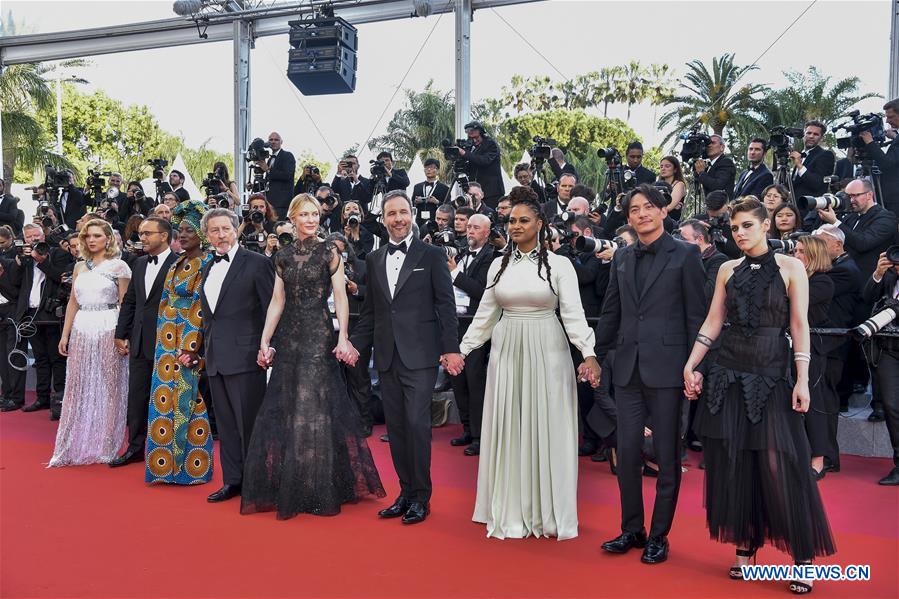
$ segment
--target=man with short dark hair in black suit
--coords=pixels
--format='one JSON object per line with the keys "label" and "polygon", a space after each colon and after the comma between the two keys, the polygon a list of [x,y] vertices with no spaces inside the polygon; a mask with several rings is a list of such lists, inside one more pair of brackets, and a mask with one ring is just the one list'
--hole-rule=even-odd
{"label": "man with short dark hair in black suit", "polygon": [[568,210],[568,204],[571,198],[571,191],[577,183],[576,177],[569,173],[563,173],[558,181],[557,188],[558,195],[556,199],[548,200],[541,205],[543,215],[549,223],[555,221],[556,217]]}
{"label": "man with short dark hair in black suit", "polygon": [[747,158],[750,166],[740,174],[734,187],[731,198],[738,198],[743,196],[752,195],[761,201],[763,190],[774,182],[773,174],[764,162],[764,157],[767,150],[767,141],[762,138],[753,138],[750,142],[747,149]]}
{"label": "man with short dark hair in black suit", "polygon": [[[821,121],[812,120],[805,123],[803,140],[804,148],[803,152],[792,151],[789,155],[793,165],[792,181],[794,193],[793,201],[797,202],[798,198],[805,196],[820,196],[828,191],[827,184],[823,179],[833,174],[835,165],[835,156],[831,150],[823,148],[820,144],[827,129]],[[806,217],[803,212],[802,217]]]}
{"label": "man with short dark hair in black suit", "polygon": [[546,195],[544,187],[538,181],[533,178],[533,174],[531,170],[531,165],[527,163],[520,163],[514,167],[514,177],[520,186],[530,187],[537,195],[538,202],[542,205],[546,202]]}
{"label": "man with short dark hair in black suit", "polygon": [[401,494],[391,506],[379,512],[381,518],[401,518],[404,524],[414,524],[426,520],[432,489],[430,471],[431,441],[431,397],[437,375],[438,361],[452,374],[460,373],[465,363],[459,351],[455,302],[445,252],[416,238],[412,231],[412,204],[404,192],[398,190],[386,193],[382,207],[384,225],[389,236],[389,242],[366,257],[368,283],[362,312],[350,339],[354,347],[365,347],[373,343],[375,368],[380,372],[381,391],[393,463],[400,482]]}
{"label": "man with short dark hair in black suit", "polygon": [[115,344],[119,353],[129,357],[129,384],[127,417],[128,445],[124,453],[110,462],[110,467],[118,467],[134,462],[143,462],[147,429],[148,410],[152,384],[152,375],[156,348],[158,312],[167,273],[178,257],[169,247],[172,231],[170,222],[157,216],[150,216],[140,224],[139,234],[146,255],[137,258],[132,269],[132,277],[122,303],[115,332]]}
{"label": "man with short dark hair in black suit", "polygon": [[434,158],[428,158],[424,163],[425,181],[418,183],[414,186],[412,196],[414,205],[416,209],[416,223],[421,230],[425,223],[435,219],[437,207],[447,201],[450,188],[438,180],[440,161]]}
{"label": "man with short dark hair in black suit", "polygon": [[882,200],[884,207],[899,215],[899,97],[886,103],[883,107],[887,123],[889,127],[886,131],[886,137],[891,140],[885,153],[874,141],[870,131],[864,131],[859,134],[860,139],[865,143],[864,151],[880,169],[880,185],[882,193]]}
{"label": "man with short dark hair in black suit", "polygon": [[464,125],[469,140],[475,145],[470,152],[460,149],[460,157],[468,160],[468,175],[470,180],[480,182],[485,194],[484,201],[490,208],[495,209],[499,199],[505,194],[501,162],[500,149],[496,141],[487,135],[483,126],[476,121]]}
{"label": "man with short dark hair in black suit", "polygon": [[237,242],[238,218],[232,211],[220,207],[206,212],[201,222],[201,229],[215,250],[215,257],[204,269],[200,293],[203,315],[203,348],[220,441],[220,452],[224,486],[207,498],[209,502],[221,502],[240,495],[244,461],[255,421],[266,391],[266,372],[256,363],[266,316],[273,291],[275,279],[274,264],[271,259],[240,247]]}
{"label": "man with short dark hair in black suit", "polygon": [[53,207],[60,223],[64,224],[71,230],[75,230],[79,219],[86,213],[85,199],[82,191],[75,186],[74,181],[74,174],[70,171],[66,171],[69,177],[68,186],[59,190],[59,197]]}
{"label": "man with short dark hair in black suit", "polygon": [[289,205],[293,197],[296,166],[294,155],[282,148],[283,141],[279,133],[273,131],[267,139],[271,149],[271,154],[267,160],[256,161],[257,166],[265,173],[264,179],[267,187],[266,198],[275,210],[279,219],[285,219]]}
{"label": "man with short dark hair in black suit", "polygon": [[384,162],[386,172],[387,192],[397,190],[406,191],[410,183],[409,177],[404,169],[394,168],[393,158],[391,153],[387,151],[382,151],[377,155],[376,159]]}
{"label": "man with short dark hair in black suit", "polygon": [[642,145],[639,141],[634,141],[627,146],[625,156],[627,164],[627,168],[633,172],[636,184],[640,184],[644,183],[651,184],[657,179],[657,174],[653,171],[643,166],[643,159],[644,149]]}
{"label": "man with short dark hair in black suit", "polygon": [[371,196],[370,180],[359,174],[359,167],[358,158],[354,155],[348,153],[338,164],[337,172],[332,180],[331,187],[340,197],[344,201],[355,201],[359,203],[363,210],[367,211]]}
{"label": "man with short dark hair in black suit", "polygon": [[[674,517],[681,475],[679,428],[683,395],[683,369],[693,342],[706,314],[703,290],[705,277],[698,247],[674,239],[664,230],[663,221],[667,214],[667,201],[659,190],[643,183],[622,199],[622,208],[638,235],[638,243],[615,251],[601,316],[597,328],[597,357],[604,357],[611,350],[616,350],[611,376],[615,388],[618,417],[618,474],[622,513],[622,535],[603,544],[605,552],[623,553],[634,547],[645,547],[641,560],[650,564],[666,561],[668,553],[667,536]],[[652,417],[653,440],[659,469],[654,510],[648,539],[645,531],[641,476],[644,429],[648,414]]]}
{"label": "man with short dark hair in black suit", "polygon": [[183,186],[185,179],[185,175],[180,171],[174,169],[169,172],[169,184],[171,188],[171,192],[175,194],[181,202],[186,201],[190,199],[188,191]]}
{"label": "man with short dark hair in black suit", "polygon": [[568,173],[573,175],[578,179],[578,174],[576,168],[565,160],[565,153],[559,148],[552,148],[551,152],[551,156],[547,163],[550,167],[556,180],[560,178],[563,173]]}
{"label": "man with short dark hair in black suit", "polygon": [[703,189],[706,194],[716,190],[723,190],[730,199],[734,189],[734,184],[736,177],[736,167],[732,159],[724,154],[726,149],[722,135],[712,134],[707,149],[706,155],[709,161],[708,167],[705,160],[699,159],[694,162],[694,171]]}

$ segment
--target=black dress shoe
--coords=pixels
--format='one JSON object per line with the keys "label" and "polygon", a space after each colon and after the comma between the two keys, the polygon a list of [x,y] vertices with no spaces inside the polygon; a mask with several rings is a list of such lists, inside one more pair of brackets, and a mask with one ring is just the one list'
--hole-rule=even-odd
{"label": "black dress shoe", "polygon": [[50,409],[50,401],[41,402],[43,401],[36,401],[29,405],[22,408],[22,411],[26,413],[34,412],[39,410]]}
{"label": "black dress shoe", "polygon": [[479,455],[480,451],[480,446],[479,439],[474,439],[470,445],[463,451],[464,455],[469,456],[475,456]]}
{"label": "black dress shoe", "polygon": [[378,512],[378,516],[382,518],[396,518],[404,515],[409,507],[410,503],[406,498],[399,496],[391,506]]}
{"label": "black dress shoe", "polygon": [[0,412],[7,412],[22,409],[23,405],[8,399],[3,399],[0,403]]}
{"label": "black dress shoe", "polygon": [[878,481],[878,485],[891,486],[895,486],[899,485],[899,467],[894,467],[888,475]]}
{"label": "black dress shoe", "polygon": [[658,470],[651,467],[645,464],[644,464],[642,472],[643,476],[653,478],[658,478]]}
{"label": "black dress shoe", "polygon": [[473,439],[470,434],[466,433],[459,437],[455,438],[450,441],[451,446],[458,447],[462,446],[466,446],[472,443]]}
{"label": "black dress shoe", "polygon": [[601,547],[604,551],[612,553],[621,554],[625,553],[634,547],[643,548],[647,541],[645,528],[638,533],[624,532],[614,539],[604,542]]}
{"label": "black dress shoe", "polygon": [[131,463],[144,462],[144,451],[128,449],[124,454],[113,459],[109,464],[110,467],[120,467]]}
{"label": "black dress shoe", "polygon": [[870,422],[880,422],[885,420],[885,414],[883,410],[875,410],[868,416],[867,420]]}
{"label": "black dress shoe", "polygon": [[420,502],[413,502],[409,504],[408,508],[402,518],[402,524],[416,524],[424,521],[430,513],[429,504]]}
{"label": "black dress shoe", "polygon": [[821,471],[816,470],[815,468],[811,468],[812,473],[813,477],[816,481],[820,481],[821,480],[825,477],[826,473],[826,469],[822,469]]}
{"label": "black dress shoe", "polygon": [[240,496],[241,492],[241,485],[224,484],[220,489],[207,497],[207,501],[211,503],[226,501],[234,497]]}
{"label": "black dress shoe", "polygon": [[595,441],[591,440],[584,440],[578,448],[578,456],[590,456],[594,455],[597,451],[597,445]]}
{"label": "black dress shoe", "polygon": [[667,560],[669,547],[668,542],[666,537],[650,537],[647,542],[641,557],[641,562],[648,564],[655,564],[663,562]]}

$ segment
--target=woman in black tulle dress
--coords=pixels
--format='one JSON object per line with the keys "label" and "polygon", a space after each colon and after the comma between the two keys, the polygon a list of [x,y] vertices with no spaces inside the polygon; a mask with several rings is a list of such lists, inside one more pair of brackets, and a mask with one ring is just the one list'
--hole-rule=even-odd
{"label": "woman in black tulle dress", "polygon": [[[311,195],[301,194],[291,202],[288,213],[298,232],[298,240],[275,254],[277,276],[273,296],[269,306],[259,354],[260,366],[273,368],[263,404],[258,415],[246,458],[242,490],[241,513],[276,511],[278,519],[288,519],[300,513],[331,515],[339,513],[341,505],[368,496],[384,497],[385,493],[364,436],[358,411],[348,396],[338,360],[353,364],[359,355],[347,339],[348,308],[342,259],[333,244],[324,242],[316,237],[320,216],[319,205]],[[327,303],[332,287],[340,330],[335,347],[335,336]]]}
{"label": "woman in black tulle dress", "polygon": [[[702,437],[705,455],[705,502],[711,538],[737,545],[737,566],[731,569],[731,578],[742,578],[740,569],[766,541],[789,553],[798,564],[809,563],[815,556],[831,555],[836,551],[815,479],[810,468],[810,450],[803,424],[803,414],[809,407],[808,373],[810,344],[808,322],[808,279],[801,261],[771,252],[765,238],[770,225],[764,205],[753,199],[735,205],[731,219],[732,235],[746,257],[722,264],[717,280],[714,298],[684,371],[686,393],[693,400],[702,392],[703,408],[698,416],[697,433]],[[721,342],[703,388],[703,376],[694,370],[720,332]],[[789,589],[799,594],[811,591],[811,580],[794,580]],[[794,382],[790,366],[791,357],[795,362],[797,375]],[[793,342],[792,353],[785,333],[789,332]]]}

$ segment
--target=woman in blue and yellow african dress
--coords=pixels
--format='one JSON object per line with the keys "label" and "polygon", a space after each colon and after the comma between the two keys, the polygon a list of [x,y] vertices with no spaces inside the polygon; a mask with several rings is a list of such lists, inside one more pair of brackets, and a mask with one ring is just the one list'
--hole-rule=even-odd
{"label": "woman in blue and yellow african dress", "polygon": [[158,331],[149,415],[146,460],[146,483],[199,484],[208,482],[212,476],[213,445],[205,401],[198,391],[199,373],[202,365],[199,350],[202,344],[202,317],[200,295],[201,272],[213,256],[205,251],[206,241],[201,232],[200,221],[208,207],[198,201],[184,201],[173,210],[172,222],[178,229],[178,236],[183,252],[167,273],[159,310]]}

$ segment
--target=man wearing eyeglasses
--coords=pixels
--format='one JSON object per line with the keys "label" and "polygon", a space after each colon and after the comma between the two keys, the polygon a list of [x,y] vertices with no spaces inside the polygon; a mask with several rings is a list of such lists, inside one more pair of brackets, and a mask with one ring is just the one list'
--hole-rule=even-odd
{"label": "man wearing eyeglasses", "polygon": [[736,168],[732,159],[724,154],[726,149],[723,139],[720,135],[710,135],[710,141],[707,146],[706,155],[709,161],[708,166],[705,160],[696,160],[694,164],[694,171],[704,190],[705,194],[718,190],[724,191],[730,200],[733,192],[736,178]]}
{"label": "man wearing eyeglasses", "polygon": [[135,462],[143,463],[156,341],[158,311],[166,275],[177,256],[169,247],[172,231],[169,221],[158,216],[149,216],[139,226],[139,236],[146,254],[136,259],[132,269],[132,276],[120,310],[115,337],[116,353],[129,356],[129,385],[127,419],[128,446],[124,453],[110,462],[112,468]]}

